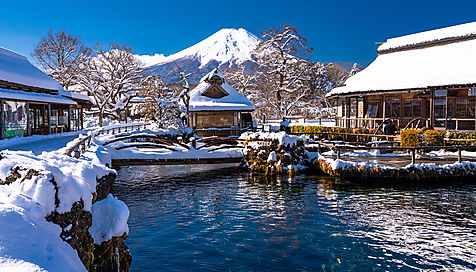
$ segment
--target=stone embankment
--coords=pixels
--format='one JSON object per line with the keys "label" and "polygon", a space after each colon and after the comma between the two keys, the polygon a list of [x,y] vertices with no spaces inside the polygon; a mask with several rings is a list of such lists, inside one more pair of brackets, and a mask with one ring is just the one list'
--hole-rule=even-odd
{"label": "stone embankment", "polygon": [[[129,211],[123,202],[114,198],[111,194],[116,172],[106,166],[110,162],[102,162],[105,154],[101,146],[93,145],[80,159],[70,158],[59,152],[44,153],[38,157],[29,152],[1,151],[0,156],[0,196],[3,200],[0,204],[0,217],[11,216],[12,212],[21,216],[17,223],[0,221],[3,226],[12,224],[11,239],[4,239],[0,251],[1,258],[11,258],[10,266],[4,267],[11,270],[22,269],[26,267],[49,271],[129,271],[132,259],[128,249],[124,242],[128,235],[127,221]],[[28,228],[33,225],[38,235],[15,232],[15,228]],[[74,251],[67,248],[61,240],[68,244]]]}
{"label": "stone embankment", "polygon": [[347,160],[335,159],[324,157],[313,149],[312,145],[309,145],[306,138],[288,135],[283,132],[277,133],[250,133],[242,135],[242,139],[246,139],[244,153],[244,159],[242,165],[246,168],[253,174],[262,174],[269,175],[284,174],[293,175],[297,172],[305,170],[310,172],[326,174],[332,176],[364,181],[375,180],[383,181],[388,180],[407,180],[411,181],[420,180],[429,180],[455,178],[464,178],[476,176],[476,163],[467,161],[463,161],[459,163],[451,163],[440,165],[433,163],[411,163],[403,167],[392,167],[380,165],[379,163],[361,162],[352,161],[352,156]]}

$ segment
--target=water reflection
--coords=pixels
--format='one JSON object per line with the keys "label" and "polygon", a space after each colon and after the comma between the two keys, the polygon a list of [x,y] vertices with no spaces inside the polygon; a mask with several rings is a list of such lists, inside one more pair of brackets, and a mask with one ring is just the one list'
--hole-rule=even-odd
{"label": "water reflection", "polygon": [[476,270],[475,195],[476,185],[467,184],[430,186],[422,184],[409,189],[405,186],[388,185],[383,187],[378,184],[364,185],[327,177],[308,175],[279,179],[252,177],[233,168],[219,169],[214,166],[172,166],[126,167],[119,170],[118,182],[115,187],[116,194],[127,203],[131,211],[129,245],[134,256],[132,271],[171,270],[252,270],[275,271],[302,270],[320,271],[425,270]]}

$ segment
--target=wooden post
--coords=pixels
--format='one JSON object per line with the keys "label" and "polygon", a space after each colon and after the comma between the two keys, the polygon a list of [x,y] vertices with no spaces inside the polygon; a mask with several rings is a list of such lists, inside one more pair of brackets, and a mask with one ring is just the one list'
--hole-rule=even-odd
{"label": "wooden post", "polygon": [[0,117],[1,124],[0,125],[1,130],[0,135],[0,139],[5,139],[5,119],[4,104],[4,100],[1,100],[0,105],[1,106]]}
{"label": "wooden post", "polygon": [[72,109],[70,108],[67,109],[68,115],[68,131],[73,131],[72,125],[71,123],[71,119]]}
{"label": "wooden post", "polygon": [[416,160],[416,150],[417,149],[413,148],[411,149],[412,161],[412,162],[410,163],[415,164]]}
{"label": "wooden post", "polygon": [[382,122],[384,122],[386,118],[386,95],[383,95],[382,110]]}
{"label": "wooden post", "polygon": [[84,119],[83,121],[84,117],[84,112],[82,107],[80,110],[80,116],[78,118],[80,122],[79,121],[80,126],[80,129],[83,129],[84,127],[84,123],[83,125]]}
{"label": "wooden post", "polygon": [[321,146],[319,142],[318,144],[318,152],[320,155],[321,151]]}
{"label": "wooden post", "polygon": [[435,124],[435,97],[434,90],[430,90],[430,122],[429,126],[433,128]]}
{"label": "wooden post", "polygon": [[48,115],[47,119],[48,123],[48,134],[51,134],[51,105],[52,104],[48,103],[47,115]]}
{"label": "wooden post", "polygon": [[31,121],[29,109],[29,103],[25,103],[25,109],[27,116],[27,120],[26,135],[29,136],[31,135]]}
{"label": "wooden post", "polygon": [[400,96],[400,113],[398,126],[401,127],[404,123],[405,127],[406,125],[404,122],[404,97],[402,93]]}
{"label": "wooden post", "polygon": [[337,156],[336,154],[336,159],[340,159],[340,149],[338,148],[336,148]]}
{"label": "wooden post", "polygon": [[461,148],[458,148],[457,152],[458,150],[458,163],[461,163],[462,159],[461,158]]}
{"label": "wooden post", "polygon": [[447,90],[445,102],[446,103],[445,106],[445,130],[447,130],[448,118],[448,92]]}
{"label": "wooden post", "polygon": [[[474,119],[475,117],[474,129],[476,132],[476,114],[475,112]],[[474,97],[475,99],[474,100],[475,104],[474,105],[476,110],[476,97]]]}

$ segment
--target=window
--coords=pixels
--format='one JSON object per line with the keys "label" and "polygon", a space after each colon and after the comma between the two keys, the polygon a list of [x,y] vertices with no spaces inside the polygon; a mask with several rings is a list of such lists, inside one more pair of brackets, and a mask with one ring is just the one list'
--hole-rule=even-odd
{"label": "window", "polygon": [[400,98],[391,98],[386,100],[386,108],[385,106],[386,112],[386,117],[392,117],[397,118],[395,117],[400,117],[400,109],[401,107]]}
{"label": "window", "polygon": [[419,100],[405,100],[404,103],[404,116],[407,117],[420,117],[422,116],[421,107],[421,101]]}
{"label": "window", "polygon": [[27,118],[26,103],[24,102],[5,101],[4,105],[5,117],[5,138],[9,138],[17,136],[22,136],[25,134],[27,126]]}
{"label": "window", "polygon": [[225,128],[233,126],[234,122],[234,118],[233,113],[229,112],[225,112],[223,113],[198,113],[197,115],[197,119],[196,128],[200,129],[201,128]]}
{"label": "window", "polygon": [[353,98],[351,99],[350,108],[350,117],[357,117],[357,113],[358,107],[357,99]]}
{"label": "window", "polygon": [[371,102],[373,103],[369,103],[368,105],[366,117],[371,118],[376,118],[378,109],[378,103],[376,102]]}

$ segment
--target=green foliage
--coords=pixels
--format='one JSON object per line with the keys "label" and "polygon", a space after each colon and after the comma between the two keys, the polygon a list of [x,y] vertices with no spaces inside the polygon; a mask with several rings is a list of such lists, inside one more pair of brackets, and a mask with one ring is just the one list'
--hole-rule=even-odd
{"label": "green foliage", "polygon": [[423,133],[423,141],[429,146],[440,146],[444,145],[444,140],[442,135],[439,131],[435,130],[425,130]]}
{"label": "green foliage", "polygon": [[476,143],[475,141],[453,141],[450,139],[462,139],[475,140],[476,138],[476,133],[472,132],[473,133],[465,132],[447,132],[444,136],[449,139],[447,143],[449,144],[462,145],[475,145]]}
{"label": "green foliage", "polygon": [[407,130],[403,130],[400,132],[401,140],[401,146],[404,147],[413,147],[422,146],[422,136],[420,135],[420,131],[415,129],[405,129]]}
{"label": "green foliage", "polygon": [[404,147],[430,146],[440,146],[444,145],[444,140],[442,135],[439,131],[435,130],[431,130],[423,129],[419,130],[415,129],[408,129],[400,132],[401,140],[401,146]]}
{"label": "green foliage", "polygon": [[321,134],[317,134],[316,137],[326,140],[340,140],[350,142],[369,142],[373,140],[372,136],[356,135],[354,134],[375,134],[376,129],[359,128],[348,128],[334,127],[312,126],[304,126],[299,125],[295,126],[290,126],[290,133],[323,133]]}

